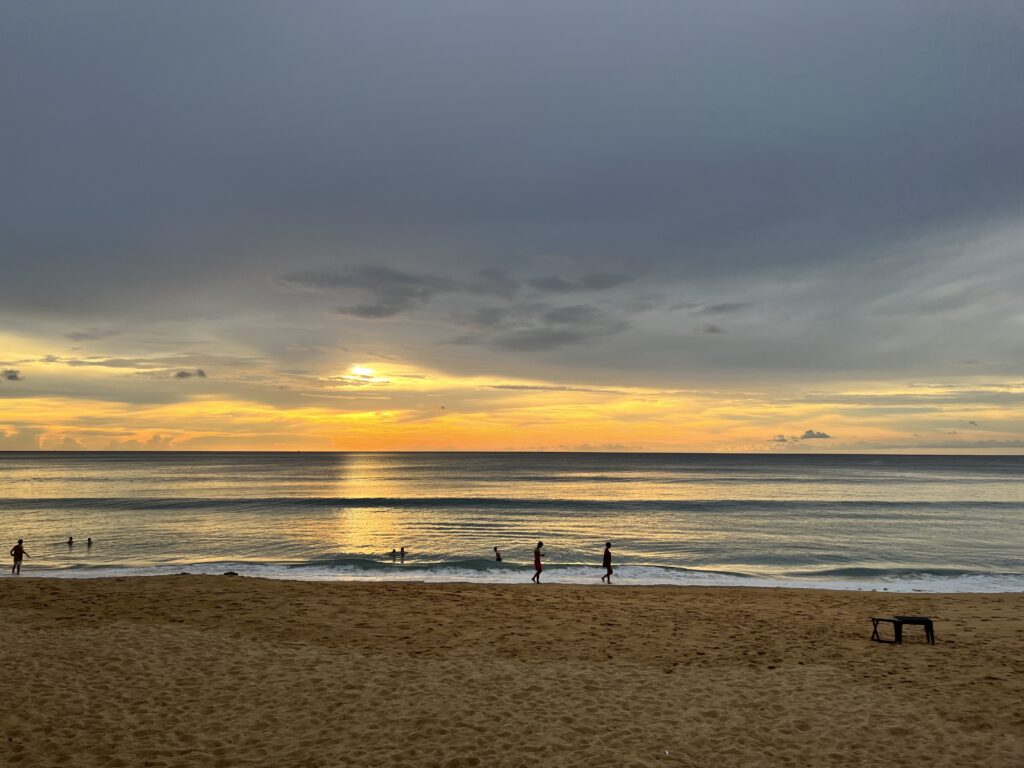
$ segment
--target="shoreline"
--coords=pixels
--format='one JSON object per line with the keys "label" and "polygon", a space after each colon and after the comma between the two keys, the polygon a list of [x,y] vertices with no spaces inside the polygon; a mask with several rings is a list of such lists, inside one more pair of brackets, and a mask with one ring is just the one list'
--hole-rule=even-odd
{"label": "shoreline", "polygon": [[[23,682],[18,704],[1,712],[0,764],[29,766],[320,765],[580,765],[852,766],[877,764],[879,753],[928,754],[933,765],[1017,766],[1024,757],[1024,593],[941,594],[715,586],[603,588],[556,584],[507,589],[507,585],[284,581],[257,577],[189,576],[64,579],[27,576],[0,580],[0,599],[11,619],[0,626],[6,661]],[[929,615],[935,620],[936,645],[927,645],[919,627],[907,627],[902,646],[870,642],[870,615]]]}
{"label": "shoreline", "polygon": [[[471,588],[481,587],[502,588],[536,587],[528,579],[512,582],[400,579],[368,579],[354,578],[334,579],[273,577],[242,573],[220,573],[181,572],[172,574],[78,575],[63,576],[56,574],[12,576],[8,573],[4,574],[4,580],[21,581],[36,580],[44,582],[53,581],[70,582],[115,581],[185,577],[212,578],[238,578],[280,583],[368,586],[401,586],[442,587],[451,586]],[[875,594],[940,596],[979,596],[1024,595],[1024,590],[986,591],[935,591],[920,589],[904,589],[869,587],[846,588],[822,586],[818,584],[804,586],[792,584],[681,584],[658,583],[646,584],[614,582],[610,585],[603,584],[595,579],[595,583],[543,581],[540,586],[555,589],[587,589],[591,588],[633,590],[751,590],[813,592],[844,594]]]}
{"label": "shoreline", "polygon": [[[220,576],[231,570],[243,577],[302,583],[469,585],[511,586],[528,583],[533,567],[508,564],[493,571],[460,569],[458,564],[432,563],[422,567],[416,564],[394,565],[380,562],[375,569],[356,572],[313,564],[293,564],[242,563],[228,562],[130,567],[82,566],[59,569],[25,570],[19,578],[78,580],[125,578],[155,578],[185,575]],[[763,576],[695,569],[628,566],[617,566],[613,587],[657,587],[822,590],[840,592],[886,592],[898,594],[1024,594],[1024,577],[1018,574],[910,574],[891,582]],[[546,585],[605,586],[598,581],[603,570],[595,566],[567,565],[546,567],[542,583]],[[633,574],[638,570],[645,572],[641,577]]]}

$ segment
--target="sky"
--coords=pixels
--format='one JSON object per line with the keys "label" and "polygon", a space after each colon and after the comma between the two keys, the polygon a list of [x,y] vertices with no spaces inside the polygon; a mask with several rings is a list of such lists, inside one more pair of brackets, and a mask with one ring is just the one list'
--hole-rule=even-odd
{"label": "sky", "polygon": [[781,452],[1024,453],[1024,5],[1010,0],[828,3],[818,2],[332,2],[39,2],[0,5],[0,450],[51,449],[776,451]]}

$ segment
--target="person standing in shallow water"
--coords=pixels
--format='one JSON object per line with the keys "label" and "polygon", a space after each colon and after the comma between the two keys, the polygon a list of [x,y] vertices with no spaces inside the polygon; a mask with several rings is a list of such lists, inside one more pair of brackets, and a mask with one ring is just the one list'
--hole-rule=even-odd
{"label": "person standing in shallow water", "polygon": [[400,563],[404,563],[405,559],[406,553],[404,546],[400,549],[399,555],[399,559]]}
{"label": "person standing in shallow water", "polygon": [[73,541],[73,537],[69,536],[67,541],[67,545],[70,550],[73,546],[74,542]]}
{"label": "person standing in shallow water", "polygon": [[542,548],[544,543],[540,540],[534,550],[534,561],[535,573],[531,580],[533,583],[540,584],[540,576],[543,569],[541,561],[543,555]]}
{"label": "person standing in shallow water", "polygon": [[602,568],[603,566],[606,570],[606,574],[601,577],[601,581],[610,584],[613,571],[611,561],[611,543],[607,541],[603,556]]}
{"label": "person standing in shallow water", "polygon": [[502,560],[501,554],[497,546],[496,548],[496,545],[493,549],[495,556],[495,561],[497,562],[501,562]]}
{"label": "person standing in shallow water", "polygon": [[16,545],[10,550],[10,554],[13,558],[12,575],[20,575],[20,572],[23,558],[30,557],[23,547],[23,539],[19,539]]}

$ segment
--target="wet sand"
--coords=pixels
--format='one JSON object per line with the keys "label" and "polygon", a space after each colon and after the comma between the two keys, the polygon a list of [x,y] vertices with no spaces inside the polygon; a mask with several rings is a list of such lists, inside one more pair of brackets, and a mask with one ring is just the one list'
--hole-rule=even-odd
{"label": "wet sand", "polygon": [[[230,577],[188,576],[79,580],[22,578],[0,580],[0,667],[6,701],[0,719],[1,766],[683,766],[876,766],[898,762],[941,766],[1024,766],[1024,594],[942,595],[771,589],[301,583]],[[870,642],[870,615],[927,614],[936,621],[937,646],[925,645],[922,627],[907,627],[903,646]]]}

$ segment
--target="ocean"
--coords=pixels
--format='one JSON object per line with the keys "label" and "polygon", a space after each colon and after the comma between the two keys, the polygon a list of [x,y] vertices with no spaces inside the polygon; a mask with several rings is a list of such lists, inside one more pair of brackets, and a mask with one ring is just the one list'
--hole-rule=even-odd
{"label": "ocean", "polygon": [[[237,572],[245,575],[306,580],[370,580],[529,583],[535,542],[545,541],[545,582],[598,584],[602,550],[611,541],[618,584],[794,586],[902,591],[1024,591],[1024,456],[945,456],[532,453],[416,453],[0,452],[0,533],[11,546],[22,537],[29,555],[23,575],[64,577]],[[392,562],[390,551],[405,546],[406,562]],[[504,561],[493,560],[495,545]]]}

